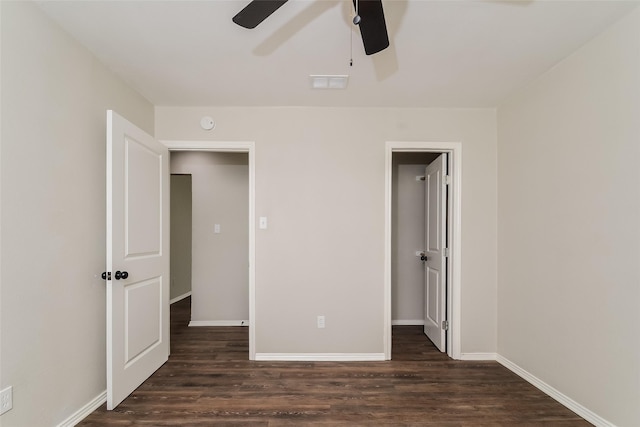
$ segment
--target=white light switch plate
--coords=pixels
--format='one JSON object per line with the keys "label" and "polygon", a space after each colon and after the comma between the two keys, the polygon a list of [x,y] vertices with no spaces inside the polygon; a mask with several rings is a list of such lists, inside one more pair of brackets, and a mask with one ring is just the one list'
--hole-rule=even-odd
{"label": "white light switch plate", "polygon": [[214,233],[217,234],[221,233],[221,228],[220,224],[215,224],[214,227]]}

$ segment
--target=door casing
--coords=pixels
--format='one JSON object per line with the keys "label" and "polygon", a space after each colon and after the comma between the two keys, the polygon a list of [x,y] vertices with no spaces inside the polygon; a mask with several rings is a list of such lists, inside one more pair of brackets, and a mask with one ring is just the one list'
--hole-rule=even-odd
{"label": "door casing", "polygon": [[244,153],[248,153],[249,179],[249,252],[248,256],[249,268],[249,360],[255,360],[256,353],[255,346],[255,248],[255,234],[256,230],[255,223],[255,142],[251,141],[195,141],[173,140],[160,140],[160,142],[167,146],[170,152],[181,151],[229,152]]}
{"label": "door casing", "polygon": [[456,142],[387,141],[385,147],[385,193],[384,294],[384,304],[383,341],[385,360],[391,360],[392,333],[392,277],[391,272],[392,254],[392,156],[394,152],[433,152],[449,154],[449,173],[450,179],[448,209],[449,260],[447,267],[449,279],[447,285],[447,318],[449,322],[449,328],[447,332],[447,355],[454,359],[461,359],[461,351],[460,335],[461,327],[461,200],[462,154],[462,143]]}

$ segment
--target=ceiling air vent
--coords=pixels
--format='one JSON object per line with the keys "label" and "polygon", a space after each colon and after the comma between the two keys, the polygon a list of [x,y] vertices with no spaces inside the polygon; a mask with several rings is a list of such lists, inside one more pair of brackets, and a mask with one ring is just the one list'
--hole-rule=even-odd
{"label": "ceiling air vent", "polygon": [[310,81],[312,89],[345,89],[347,85],[348,81],[348,75],[310,75]]}

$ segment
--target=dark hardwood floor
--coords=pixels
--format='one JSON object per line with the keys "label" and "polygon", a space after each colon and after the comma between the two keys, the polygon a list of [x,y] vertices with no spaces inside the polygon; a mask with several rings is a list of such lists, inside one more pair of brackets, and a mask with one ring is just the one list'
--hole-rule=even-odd
{"label": "dark hardwood floor", "polygon": [[106,411],[105,404],[79,424],[85,426],[337,426],[586,426],[590,424],[496,362],[453,361],[437,351],[422,333],[421,327],[403,326],[393,328],[393,360],[388,362],[254,362],[248,360],[248,329],[239,327],[187,327],[190,315],[190,297],[171,306],[171,355],[168,362],[134,392],[113,411]]}

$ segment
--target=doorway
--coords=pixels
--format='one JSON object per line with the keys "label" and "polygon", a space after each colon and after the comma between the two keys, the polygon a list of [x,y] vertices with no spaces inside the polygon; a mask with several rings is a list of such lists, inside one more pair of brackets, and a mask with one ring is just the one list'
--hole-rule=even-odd
{"label": "doorway", "polygon": [[171,173],[170,178],[170,269],[169,302],[172,304],[190,296],[192,292],[191,284],[192,258],[192,175]]}
{"label": "doorway", "polygon": [[437,156],[442,153],[448,154],[448,174],[449,175],[447,221],[448,259],[446,270],[447,278],[446,293],[447,297],[446,306],[447,319],[446,330],[446,352],[449,357],[456,359],[460,359],[460,295],[461,285],[460,281],[461,227],[460,207],[461,201],[461,165],[462,147],[461,143],[442,142],[386,142],[385,169],[385,263],[384,306],[385,310],[384,327],[384,343],[385,357],[387,361],[391,359],[392,328],[393,318],[393,284],[394,262],[393,245],[395,237],[393,204],[394,200],[393,164],[394,156],[405,156],[426,159],[433,155]]}
{"label": "doorway", "polygon": [[[177,278],[175,273],[191,269],[192,311],[189,326],[248,326],[248,221],[248,153],[228,153],[193,151],[171,152],[170,167],[172,173],[190,174],[192,178],[192,226],[184,232],[192,235],[192,254],[189,264],[171,272],[172,282]],[[182,252],[177,259],[171,258],[172,266],[184,256]],[[172,250],[177,240],[171,239]],[[178,244],[184,236],[179,236]]]}
{"label": "doorway", "polygon": [[[249,339],[249,360],[255,360],[255,142],[226,142],[204,141],[160,141],[169,149],[170,153],[187,152],[193,152],[195,151],[213,153],[245,153],[248,165],[248,258],[247,262],[248,276],[248,304],[249,308],[248,313]],[[219,226],[217,229],[215,219],[212,218],[210,225],[214,233],[218,230],[220,235],[224,232],[222,229],[223,224],[219,222]]]}
{"label": "doorway", "polygon": [[392,323],[393,326],[424,325],[424,269],[420,254],[424,249],[425,237],[425,184],[422,178],[425,173],[425,169],[440,153],[423,152],[393,153],[392,162],[393,166],[392,187]]}

